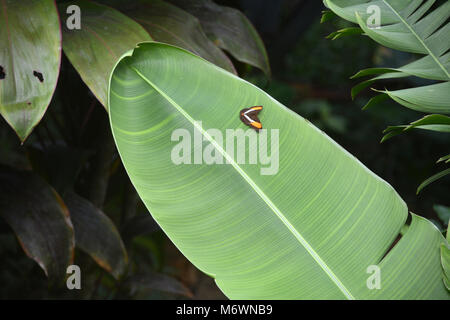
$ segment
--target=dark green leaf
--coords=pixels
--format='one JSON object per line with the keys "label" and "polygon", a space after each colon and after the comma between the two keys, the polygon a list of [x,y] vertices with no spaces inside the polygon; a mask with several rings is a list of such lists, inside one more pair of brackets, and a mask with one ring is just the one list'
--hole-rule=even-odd
{"label": "dark green leaf", "polygon": [[341,29],[334,32],[330,34],[325,38],[329,39],[336,40],[344,36],[354,35],[358,35],[363,33],[363,31],[361,28],[357,27],[350,27],[342,29]]}
{"label": "dark green leaf", "polygon": [[136,275],[129,278],[124,282],[124,286],[130,289],[132,295],[136,294],[139,290],[154,290],[182,296],[192,298],[193,296],[190,290],[186,286],[176,279],[167,275],[162,274],[158,273],[149,273],[151,274],[140,275]]}
{"label": "dark green leaf", "polygon": [[388,94],[393,100],[402,105],[413,110],[430,113],[441,113],[450,114],[450,81],[446,82],[413,88],[392,91],[386,90],[377,90],[375,91]]}
{"label": "dark green leaf", "polygon": [[128,220],[125,224],[122,230],[123,237],[125,241],[133,238],[137,236],[142,235],[150,234],[159,230],[160,230],[159,226],[149,213],[144,215],[138,215]]}
{"label": "dark green leaf", "polygon": [[378,80],[385,80],[404,77],[407,77],[408,75],[398,72],[391,72],[387,73],[383,73],[380,75],[371,79],[364,81],[353,87],[351,91],[352,99],[355,99],[356,95],[366,88],[371,85]]}
{"label": "dark green leaf", "polygon": [[434,205],[433,208],[434,210],[437,214],[439,218],[444,224],[444,225],[448,225],[448,224],[450,217],[450,207],[445,206],[441,205]]}
{"label": "dark green leaf", "polygon": [[[442,113],[450,114],[450,43],[449,32],[450,24],[448,20],[450,16],[450,1],[437,2],[437,6],[433,6],[435,0],[425,1],[406,0],[400,1],[359,0],[324,0],[324,4],[332,11],[343,18],[358,24],[365,34],[381,45],[401,51],[423,54],[421,58],[400,68],[391,69],[385,68],[370,69],[360,73],[356,76],[381,73],[392,72],[388,74],[390,78],[409,76],[415,76],[435,80],[441,80],[445,82],[414,88],[392,91],[380,91],[387,94],[396,102],[408,108],[421,112]],[[379,25],[375,27],[369,25],[373,12],[372,7],[378,8],[380,18]],[[356,87],[353,96],[359,90],[371,82],[366,82]],[[378,76],[370,81],[377,80]]]}
{"label": "dark green leaf", "polygon": [[388,100],[389,96],[386,94],[380,94],[370,99],[368,102],[362,109],[365,110],[372,107],[381,102],[384,101]]}
{"label": "dark green leaf", "polygon": [[447,169],[438,173],[427,179],[419,186],[417,190],[417,194],[419,194],[423,188],[424,188],[430,184],[443,177],[450,174],[450,168],[448,169]]}
{"label": "dark green leaf", "polygon": [[64,199],[69,209],[75,232],[75,245],[90,255],[99,265],[112,274],[115,278],[119,278],[124,272],[128,262],[127,253],[119,233],[111,220],[100,210],[87,200],[79,196],[73,192],[65,192]]}
{"label": "dark green leaf", "polygon": [[367,68],[369,69],[365,69],[361,70],[350,78],[351,79],[372,75],[376,75],[394,72],[397,72],[396,69],[390,68]]}
{"label": "dark green leaf", "polygon": [[448,156],[441,157],[437,162],[438,163],[442,162],[449,163],[450,161],[450,155],[446,155]]}
{"label": "dark green leaf", "polygon": [[170,0],[174,3],[195,16],[199,19],[204,30],[208,37],[217,45],[228,52],[239,61],[252,65],[262,70],[268,75],[270,75],[270,67],[268,58],[265,47],[255,28],[242,12],[233,8],[218,5],[210,0]]}
{"label": "dark green leaf", "polygon": [[[415,76],[433,80],[446,80],[448,79],[444,71],[438,66],[434,63],[433,58],[429,56],[426,56],[422,58],[399,68],[371,68],[362,70],[352,77],[353,78],[361,77],[370,75],[395,72],[400,77],[411,76]],[[441,57],[443,62],[444,60],[446,68],[450,69],[450,52]]]}
{"label": "dark green leaf", "polygon": [[237,74],[233,65],[226,55],[210,41],[203,31],[198,19],[190,14],[171,4],[160,0],[138,0],[131,2],[122,4],[116,7],[130,17],[142,25],[148,32],[154,40],[174,45],[185,49],[231,72]]}
{"label": "dark green leaf", "polygon": [[331,20],[335,17],[336,17],[336,14],[329,10],[324,10],[326,11],[322,11],[321,21],[319,22],[324,23]]}
{"label": "dark green leaf", "polygon": [[63,49],[68,58],[80,75],[83,80],[101,103],[106,107],[107,97],[106,99],[109,76],[116,62],[122,54],[131,49],[139,42],[151,40],[151,38],[145,30],[136,22],[112,8],[89,1],[83,0],[82,1],[68,2],[57,5],[63,22],[67,19],[68,15],[66,12],[68,6],[75,4],[81,8],[81,29],[77,29],[69,30],[65,22],[63,25]]}
{"label": "dark green leaf", "polygon": [[34,171],[47,180],[58,192],[62,192],[73,187],[82,166],[90,153],[88,151],[80,149],[57,145],[46,147],[45,151],[34,146],[27,149],[27,153]]}
{"label": "dark green leaf", "polygon": [[450,117],[442,115],[432,114],[434,115],[428,115],[408,125],[392,126],[389,127],[383,132],[387,134],[383,138],[381,142],[385,141],[392,137],[408,131],[414,129],[419,129],[433,131],[450,133]]}
{"label": "dark green leaf", "polygon": [[66,274],[67,266],[71,264],[73,259],[74,238],[72,224],[69,216],[69,212],[60,196],[50,186],[37,176],[30,172],[24,171],[17,171],[11,168],[0,166],[0,214],[8,223],[14,231],[26,254],[39,264],[51,281],[59,282],[63,280]]}

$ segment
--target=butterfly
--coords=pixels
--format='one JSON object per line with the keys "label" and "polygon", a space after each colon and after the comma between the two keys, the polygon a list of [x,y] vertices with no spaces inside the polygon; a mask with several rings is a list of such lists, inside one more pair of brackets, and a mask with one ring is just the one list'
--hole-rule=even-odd
{"label": "butterfly", "polygon": [[242,109],[240,112],[240,118],[243,123],[249,126],[254,129],[258,132],[261,128],[262,130],[262,125],[259,119],[258,120],[258,116],[259,112],[264,108],[261,106],[253,106],[253,107]]}

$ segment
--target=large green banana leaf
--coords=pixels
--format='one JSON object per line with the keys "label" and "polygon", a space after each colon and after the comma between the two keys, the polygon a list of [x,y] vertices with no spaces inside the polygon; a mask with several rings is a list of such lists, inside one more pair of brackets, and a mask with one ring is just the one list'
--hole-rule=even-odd
{"label": "large green banana leaf", "polygon": [[[109,89],[109,114],[115,141],[126,169],[136,189],[157,222],[186,257],[202,271],[212,276],[223,292],[230,298],[269,299],[448,299],[449,295],[444,287],[440,258],[440,244],[447,242],[431,222],[412,214],[412,223],[398,243],[392,246],[408,216],[406,204],[390,185],[378,177],[321,131],[253,85],[186,51],[169,45],[153,42],[142,44],[122,58],[112,73]],[[258,132],[250,129],[247,136],[263,140],[267,137],[274,170],[270,176],[263,169],[269,167],[268,161],[254,165],[235,157],[219,136],[228,129],[247,129],[239,118],[239,110],[259,104],[265,107],[258,117],[267,131]],[[185,129],[184,133],[203,138],[203,152],[223,156],[229,164],[173,164],[171,156],[179,141],[173,135],[176,129]],[[373,264],[380,266],[380,289],[369,289],[368,283]],[[192,144],[192,156],[198,160],[202,148]],[[275,162],[277,136],[279,140],[279,167]]]}

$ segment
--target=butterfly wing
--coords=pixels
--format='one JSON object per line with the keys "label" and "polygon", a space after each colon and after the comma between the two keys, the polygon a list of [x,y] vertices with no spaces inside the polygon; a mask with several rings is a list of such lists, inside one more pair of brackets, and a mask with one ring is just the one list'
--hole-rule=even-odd
{"label": "butterfly wing", "polygon": [[248,119],[248,125],[257,131],[260,131],[258,130],[262,129],[262,125],[258,117],[259,112],[264,108],[261,106],[254,106],[252,107],[247,109],[245,113],[244,111],[244,118],[245,116],[247,121]]}
{"label": "butterfly wing", "polygon": [[240,120],[245,124],[249,126],[250,126],[251,120],[246,114],[246,113],[249,109],[250,108],[245,108],[240,111]]}
{"label": "butterfly wing", "polygon": [[250,110],[255,111],[257,111],[257,115],[263,108],[262,106],[253,106],[255,107],[251,107]]}
{"label": "butterfly wing", "polygon": [[258,130],[262,129],[262,124],[259,122],[254,121],[249,124],[254,128],[254,129],[258,131]]}
{"label": "butterfly wing", "polygon": [[259,112],[264,108],[261,106],[252,106],[254,107],[242,109],[240,112],[240,118],[243,123],[258,131],[262,129],[262,125],[258,117]]}

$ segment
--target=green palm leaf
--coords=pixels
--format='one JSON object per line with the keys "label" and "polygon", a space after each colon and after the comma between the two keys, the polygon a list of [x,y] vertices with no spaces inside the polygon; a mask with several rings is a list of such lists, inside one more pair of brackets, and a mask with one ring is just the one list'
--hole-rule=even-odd
{"label": "green palm leaf", "polygon": [[419,194],[424,188],[437,180],[438,180],[448,175],[450,175],[450,168],[447,169],[442,171],[432,176],[421,183],[417,189],[416,193]]}
{"label": "green palm leaf", "polygon": [[[450,2],[446,1],[433,10],[436,0],[356,0],[352,1],[344,0],[324,0],[325,5],[329,7],[333,12],[347,20],[357,23],[367,36],[385,46],[395,49],[424,55],[423,57],[405,66],[398,68],[381,68],[366,70],[356,76],[362,76],[372,74],[383,73],[382,77],[376,77],[357,86],[351,94],[354,95],[377,80],[389,78],[394,78],[408,76],[416,76],[428,79],[444,81],[433,85],[389,92],[389,96],[405,107],[424,112],[439,112],[449,114],[450,110],[450,50],[450,24],[448,20],[450,16]],[[368,22],[372,13],[368,8],[375,5],[380,11],[381,24],[378,28],[369,27]]]}
{"label": "green palm leaf", "polygon": [[[389,184],[379,178],[317,128],[251,84],[182,49],[159,43],[144,43],[121,59],[111,77],[109,89],[109,113],[113,134],[124,165],[136,189],[155,219],[179,249],[201,270],[214,277],[217,284],[228,297],[252,299],[407,299],[450,298],[442,281],[439,244],[447,242],[438,230],[427,220],[414,215],[410,226],[399,242],[389,251],[404,225],[408,214],[406,205]],[[239,160],[220,140],[220,134],[229,129],[247,129],[239,119],[239,110],[254,105],[265,106],[259,117],[268,132],[248,132],[249,138],[267,139],[271,155],[276,155],[277,131],[279,135],[279,167],[273,175],[260,174],[269,164],[248,164]],[[173,135],[178,128],[185,134],[202,138],[203,149],[224,158],[230,164],[174,164],[171,157],[176,142]],[[378,264],[381,274],[381,289],[369,289],[367,269]],[[189,157],[198,155],[201,148],[198,144]]]}
{"label": "green palm leaf", "polygon": [[428,115],[418,120],[413,122],[408,125],[390,126],[384,131],[385,135],[381,141],[381,143],[393,137],[413,129],[419,129],[433,131],[450,133],[450,117],[445,116],[441,115],[434,114],[432,115]]}

